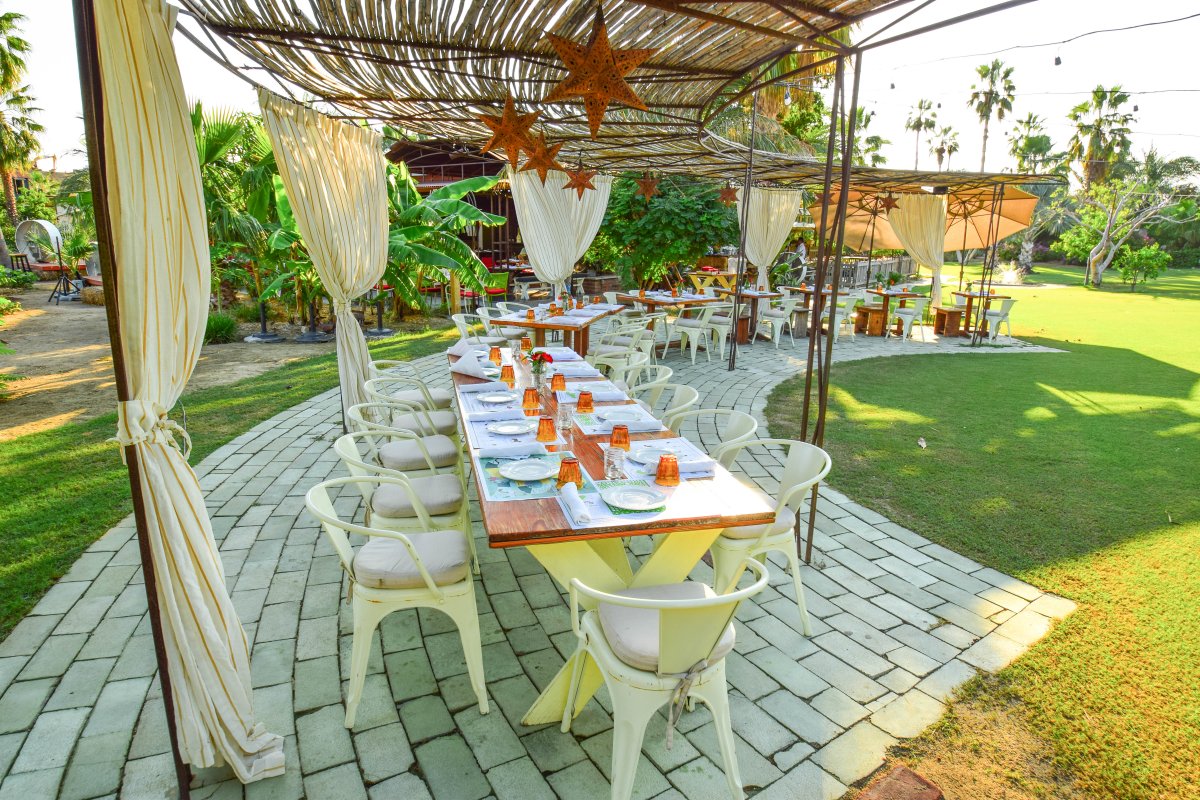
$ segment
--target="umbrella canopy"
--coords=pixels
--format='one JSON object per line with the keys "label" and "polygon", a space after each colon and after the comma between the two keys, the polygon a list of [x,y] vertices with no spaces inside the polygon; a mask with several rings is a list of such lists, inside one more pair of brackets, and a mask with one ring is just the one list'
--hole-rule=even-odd
{"label": "umbrella canopy", "polygon": [[[889,195],[850,190],[847,197],[847,208],[844,238],[844,245],[857,253],[880,249],[904,249],[887,219],[888,206],[894,206],[895,199]],[[828,214],[823,235],[831,235],[834,231],[834,216],[839,200],[839,192],[833,192],[830,197]],[[820,225],[821,205],[819,201],[807,209],[816,226]]]}
{"label": "umbrella canopy", "polygon": [[1037,197],[1014,187],[1005,186],[994,190],[990,187],[964,190],[951,193],[947,198],[947,228],[945,244],[947,250],[960,250],[989,247],[994,243],[1028,227],[1038,201]]}

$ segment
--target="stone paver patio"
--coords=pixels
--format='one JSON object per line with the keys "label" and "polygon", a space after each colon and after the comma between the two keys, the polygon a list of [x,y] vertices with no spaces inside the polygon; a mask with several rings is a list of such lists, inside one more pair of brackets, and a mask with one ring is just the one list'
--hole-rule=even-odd
{"label": "stone paver patio", "polygon": [[[243,788],[223,768],[198,773],[196,798],[434,798],[438,800],[607,798],[612,726],[603,689],[567,735],[555,727],[523,728],[518,719],[575,646],[564,598],[537,562],[523,549],[491,550],[481,541],[482,574],[478,593],[492,714],[479,716],[469,687],[456,632],[437,612],[392,614],[377,637],[355,730],[344,729],[342,698],[350,648],[349,617],[338,561],[303,506],[303,493],[316,482],[343,472],[329,445],[339,432],[337,393],[328,391],[249,430],[198,465],[233,598],[252,642],[256,710],[272,731],[287,736],[287,775]],[[732,708],[742,777],[750,792],[763,800],[833,798],[881,764],[885,748],[936,721],[952,691],[979,670],[1000,670],[1075,606],[948,550],[825,488],[818,506],[816,551],[803,576],[815,636],[804,638],[785,572],[775,568],[772,587],[739,613],[737,646],[728,658]],[[0,647],[0,800],[170,797],[173,776],[131,518],[97,540]],[[636,798],[726,798],[711,716],[699,707],[683,717],[672,749],[666,749],[662,716],[647,733]],[[804,341],[794,349],[758,345],[743,350],[736,373],[701,358],[695,367],[673,353],[665,363],[702,393],[702,407],[735,407],[761,416],[771,386],[803,369]],[[930,352],[981,354],[1046,350],[1012,341],[1009,348],[964,348],[958,341],[925,344],[862,338],[840,340],[835,360]],[[777,464],[765,453],[737,466],[769,491]],[[449,385],[441,355],[416,362],[434,385]],[[695,441],[710,443],[714,430],[682,430]],[[706,581],[712,575],[702,563],[692,576]]]}

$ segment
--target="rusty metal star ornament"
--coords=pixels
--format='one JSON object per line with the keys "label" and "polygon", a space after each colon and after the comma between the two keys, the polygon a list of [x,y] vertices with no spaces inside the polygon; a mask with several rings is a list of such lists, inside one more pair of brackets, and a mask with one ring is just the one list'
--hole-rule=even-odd
{"label": "rusty metal star ornament", "polygon": [[543,98],[543,102],[556,102],[573,98],[583,98],[592,140],[596,139],[608,106],[614,102],[633,108],[645,111],[648,107],[626,82],[625,77],[658,51],[652,48],[642,49],[612,50],[602,13],[598,12],[589,44],[583,45],[554,34],[546,33],[547,37],[568,70],[568,75]]}
{"label": "rusty metal star ornament", "polygon": [[521,150],[531,151],[535,150],[530,130],[541,111],[536,111],[523,115],[516,111],[514,99],[510,92],[506,97],[504,108],[501,116],[477,115],[479,119],[492,131],[492,135],[481,151],[485,153],[495,150],[502,150],[513,168],[517,167]]}
{"label": "rusty metal star ornament", "polygon": [[531,137],[532,144],[526,163],[521,167],[520,172],[535,170],[544,186],[548,172],[552,170],[563,171],[563,167],[556,159],[557,154],[563,146],[561,142],[551,145],[547,143],[545,133],[541,132],[536,140]]}
{"label": "rusty metal star ornament", "polygon": [[731,185],[728,185],[721,189],[719,195],[719,201],[727,206],[731,206],[737,203],[738,197],[738,188]]}
{"label": "rusty metal star ornament", "polygon": [[881,208],[885,211],[889,211],[898,208],[898,202],[896,198],[890,194],[881,198]]}
{"label": "rusty metal star ornament", "polygon": [[577,170],[567,170],[568,180],[563,188],[566,190],[574,189],[577,193],[578,198],[582,199],[583,194],[586,189],[595,189],[592,179],[598,174],[597,171],[584,169],[581,165]]}
{"label": "rusty metal star ornament", "polygon": [[648,201],[655,195],[659,193],[658,187],[659,179],[651,176],[650,173],[644,173],[642,177],[635,180],[639,188],[635,191],[635,196],[640,195]]}

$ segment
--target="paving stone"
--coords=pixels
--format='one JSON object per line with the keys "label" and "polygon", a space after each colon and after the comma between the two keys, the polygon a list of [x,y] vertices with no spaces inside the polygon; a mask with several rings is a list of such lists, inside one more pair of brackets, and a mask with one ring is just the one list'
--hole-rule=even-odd
{"label": "paving stone", "polygon": [[0,733],[8,733],[27,730],[33,723],[54,687],[56,681],[48,678],[29,681],[19,681],[11,684],[0,699]]}
{"label": "paving stone", "polygon": [[373,786],[368,790],[370,800],[432,800],[427,785],[416,775],[411,773],[405,773],[394,777]]}
{"label": "paving stone", "polygon": [[754,700],[762,697],[778,689],[780,685],[762,670],[734,650],[725,657],[727,679],[730,687],[734,688],[750,699]]}
{"label": "paving stone", "polygon": [[81,633],[57,635],[49,637],[39,648],[19,675],[21,680],[28,680],[37,678],[56,677],[64,674],[86,641],[88,635]]}
{"label": "paving stone", "polygon": [[956,689],[977,674],[975,668],[958,659],[954,659],[944,664],[938,669],[928,675],[917,684],[918,689],[937,700],[944,701],[948,700]]}
{"label": "paving stone", "polygon": [[813,698],[810,702],[814,708],[841,728],[848,728],[868,714],[861,704],[855,701],[840,691],[832,687]]}
{"label": "paving stone", "polygon": [[918,690],[913,689],[900,696],[871,715],[870,720],[875,726],[888,733],[899,738],[912,738],[939,719],[946,709],[942,703]]}
{"label": "paving stone", "polygon": [[[150,759],[161,754],[169,754],[170,745],[164,706],[160,695],[147,699],[138,718],[129,754],[130,763],[136,760],[144,760],[151,763]],[[172,763],[168,757],[165,768],[169,773],[173,773]],[[129,777],[127,774],[125,779],[128,784]],[[143,765],[143,769],[148,769],[148,765]]]}
{"label": "paving stone", "polygon": [[830,740],[842,731],[842,727],[836,724],[799,698],[784,689],[759,701],[759,706],[803,740],[815,746],[819,746]]}
{"label": "paving stone", "polygon": [[134,630],[138,623],[138,617],[128,616],[126,617],[109,617],[102,621],[97,627],[79,653],[78,658],[83,659],[106,658],[115,658],[121,655]]}
{"label": "paving stone", "polygon": [[973,577],[1030,601],[1036,600],[1042,593],[1039,589],[1017,579],[999,572],[991,568],[984,568],[971,573]]}
{"label": "paving stone", "polygon": [[735,733],[745,740],[758,752],[764,754],[774,753],[794,742],[796,737],[782,725],[755,704],[735,694],[731,694],[729,698],[732,727]]}
{"label": "paving stone", "polygon": [[487,770],[525,755],[525,749],[517,735],[501,713],[480,714],[476,707],[470,707],[455,715],[455,729],[460,732],[470,747],[480,767]]}
{"label": "paving stone", "polygon": [[841,548],[831,551],[824,551],[830,560],[835,561],[863,578],[870,579],[887,574],[885,570],[879,567],[872,561],[853,550],[846,548]]}
{"label": "paving stone", "polygon": [[[670,785],[661,772],[646,755],[644,739],[642,753],[636,768],[632,797],[639,800],[655,797],[670,789]],[[598,769],[606,787],[598,797],[609,797],[611,793],[607,786],[611,778],[612,756],[612,730],[587,739],[583,744],[593,765]],[[581,764],[588,764],[586,760],[570,766],[562,772],[579,769]],[[573,796],[562,794],[563,797]],[[692,749],[692,753],[698,752]]]}
{"label": "paving stone", "polygon": [[296,660],[305,660],[327,656],[337,655],[338,629],[338,621],[336,616],[305,619],[299,622],[295,653]]}
{"label": "paving stone", "polygon": [[848,532],[834,537],[842,546],[854,552],[865,559],[874,559],[883,557],[887,555],[886,551],[854,532]]}
{"label": "paving stone", "polygon": [[811,758],[812,763],[826,770],[846,784],[851,784],[875,770],[883,761],[886,749],[897,743],[895,739],[867,721],[862,721],[828,744],[818,750]]}
{"label": "paving stone", "polygon": [[[936,625],[938,621],[936,617],[924,610],[893,594],[884,594],[872,598],[870,602],[908,623],[922,630],[928,630]],[[931,595],[934,600],[939,599]]]}
{"label": "paving stone", "polygon": [[[749,629],[756,635],[769,642],[778,650],[793,659],[799,659],[815,652],[819,649],[797,629],[785,623],[778,618],[769,614],[764,615],[750,621],[744,625],[735,626],[739,637],[743,630]],[[797,626],[801,625],[798,612],[795,619]]]}
{"label": "paving stone", "polygon": [[338,798],[338,800],[367,800],[367,792],[355,764],[343,764],[343,765],[312,774],[306,774],[304,780],[305,794],[311,798]]}
{"label": "paving stone", "polygon": [[90,586],[89,581],[59,581],[50,588],[29,614],[34,615],[59,615],[67,613],[76,602]]}
{"label": "paving stone", "polygon": [[[948,602],[934,608],[931,613],[949,621],[958,627],[976,636],[983,636],[995,629],[996,624],[973,612],[957,604]],[[933,635],[938,635],[936,628]]]}
{"label": "paving stone", "polygon": [[999,626],[995,632],[1026,647],[1030,646],[1039,640],[1049,632],[1051,625],[1051,619],[1033,610],[1027,609],[1018,613]]}
{"label": "paving stone", "polygon": [[416,757],[422,773],[434,800],[479,800],[491,794],[491,788],[486,778],[479,768],[468,746],[460,736],[452,735],[432,740],[416,748]]}
{"label": "paving stone", "polygon": [[831,627],[857,644],[875,653],[881,655],[889,652],[900,646],[899,642],[882,632],[876,627],[849,613],[842,613],[828,618],[827,622]]}
{"label": "paving stone", "polygon": [[814,642],[826,651],[837,657],[869,677],[876,677],[891,669],[891,664],[870,650],[860,645],[843,634],[835,630],[815,638]]}
{"label": "paving stone", "polygon": [[923,676],[930,673],[939,666],[939,662],[932,659],[911,648],[903,646],[888,652],[887,658],[898,666],[917,676]]}
{"label": "paving stone", "polygon": [[1074,612],[1077,607],[1075,603],[1068,599],[1048,594],[1043,594],[1036,598],[1029,606],[1029,610],[1036,612],[1055,619],[1062,619]]}
{"label": "paving stone", "polygon": [[0,735],[0,785],[2,783],[18,753],[25,738],[25,731]]}
{"label": "paving stone", "polygon": [[919,588],[903,578],[890,573],[872,581],[890,593],[917,607],[927,611],[942,603],[942,599]]}
{"label": "paving stone", "polygon": [[521,739],[524,748],[537,766],[544,773],[556,772],[586,758],[586,754],[573,737],[563,735],[556,727],[549,727],[526,736]]}
{"label": "paving stone", "polygon": [[989,617],[1001,611],[1001,607],[979,596],[941,581],[929,585],[926,590],[981,617]]}
{"label": "paving stone", "polygon": [[750,654],[747,660],[756,666],[789,691],[801,697],[811,697],[826,688],[829,684],[809,669],[772,647],[767,647]]}
{"label": "paving stone", "polygon": [[883,590],[876,585],[846,568],[840,565],[829,567],[823,570],[823,574],[840,584],[846,590],[860,597],[869,598],[882,593]]}
{"label": "paving stone", "polygon": [[940,663],[944,663],[958,655],[958,649],[932,634],[918,629],[910,625],[902,625],[889,631],[889,635],[920,653]]}
{"label": "paving stone", "polygon": [[[749,743],[735,734],[735,752],[744,787],[764,787],[775,781],[782,775],[781,770],[756,751]],[[724,768],[716,731],[715,723],[710,722],[687,734],[687,738],[696,748],[715,764]]]}
{"label": "paving stone", "polygon": [[973,594],[979,594],[993,587],[986,583],[943,562],[935,561],[923,566],[924,571],[936,577],[942,582],[950,585],[961,591]]}
{"label": "paving stone", "polygon": [[888,556],[874,562],[889,572],[917,588],[924,588],[937,581],[937,579],[916,566],[895,556]]}
{"label": "paving stone", "polygon": [[942,562],[965,573],[971,573],[983,568],[980,564],[945,547],[934,543],[930,543],[920,547],[921,551],[935,560]]}
{"label": "paving stone", "polygon": [[0,696],[4,692],[28,661],[28,657],[24,656],[12,656],[5,658],[0,658]]}
{"label": "paving stone", "polygon": [[59,795],[60,800],[82,800],[116,792],[120,789],[122,771],[131,736],[131,730],[92,736],[83,736],[78,742],[71,757]]}
{"label": "paving stone", "polygon": [[324,707],[295,719],[301,766],[306,776],[355,759],[355,753],[348,730],[344,726],[344,709],[340,705]]}
{"label": "paving stone", "polygon": [[889,536],[876,540],[873,544],[906,562],[915,566],[930,565],[933,560],[930,556],[899,540]]}
{"label": "paving stone", "polygon": [[253,689],[253,701],[256,714],[267,730],[280,736],[291,736],[295,734],[295,727],[292,692],[292,686],[290,682],[272,686]]}
{"label": "paving stone", "polygon": [[1005,667],[1025,652],[1024,646],[998,633],[993,633],[981,639],[961,654],[961,660],[978,668],[990,672],[996,672]]}
{"label": "paving stone", "polygon": [[50,769],[9,775],[0,788],[0,800],[31,800],[31,798],[53,798],[58,796],[58,789],[64,773],[62,768]]}
{"label": "paving stone", "polygon": [[258,630],[258,641],[266,641],[292,639],[296,638],[301,603],[297,601],[267,605],[263,610]]}
{"label": "paving stone", "polygon": [[833,800],[846,793],[847,787],[827,772],[810,761],[806,761],[797,765],[780,779],[755,796],[755,800]]}
{"label": "paving stone", "polygon": [[150,635],[138,635],[135,629],[135,635],[131,637],[110,675],[110,680],[119,680],[152,676],[157,670],[157,663],[153,645]]}
{"label": "paving stone", "polygon": [[436,695],[428,695],[410,701],[400,706],[400,719],[411,742],[417,743],[455,731],[454,720],[450,715],[442,699]]}
{"label": "paving stone", "polygon": [[959,649],[965,649],[973,644],[980,637],[948,622],[931,629],[930,633],[937,638]]}
{"label": "paving stone", "polygon": [[256,687],[273,685],[291,681],[295,663],[295,640],[288,639],[279,641],[261,642],[255,645],[252,652],[251,665],[252,686]]}
{"label": "paving stone", "polygon": [[422,650],[407,650],[389,654],[384,658],[393,698],[398,703],[436,691],[437,685],[426,652]]}
{"label": "paving stone", "polygon": [[493,789],[497,800],[555,800],[555,794],[541,773],[529,758],[520,758],[492,768],[487,773],[487,778]]}
{"label": "paving stone", "polygon": [[11,769],[12,773],[29,772],[65,768],[72,750],[90,709],[73,708],[57,711],[50,711],[40,714],[26,738],[19,754]]}
{"label": "paving stone", "polygon": [[93,706],[98,698],[108,676],[116,662],[115,658],[76,661],[70,666],[43,710],[50,711]]}
{"label": "paving stone", "polygon": [[[399,719],[395,702],[392,700],[386,676],[379,674],[370,674],[365,677],[363,691],[356,714],[354,730],[359,731],[395,722]],[[349,693],[349,680],[343,682],[343,696]]]}
{"label": "paving stone", "polygon": [[404,729],[400,723],[392,723],[353,734],[353,742],[358,758],[362,779],[368,783],[377,783],[391,777],[408,771],[416,761]]}
{"label": "paving stone", "polygon": [[537,619],[530,608],[524,595],[519,591],[515,591],[497,595],[492,595],[490,599],[498,620],[505,630],[536,624]]}
{"label": "paving stone", "polygon": [[802,660],[801,665],[849,696],[859,702],[867,702],[885,693],[884,687],[851,667],[844,662],[826,652],[821,652]]}
{"label": "paving stone", "polygon": [[[546,777],[559,798],[602,798],[610,796],[611,792],[610,784],[591,761],[586,760]],[[663,783],[663,788],[666,788],[666,781],[659,776]],[[637,784],[635,783],[635,797],[637,797]]]}

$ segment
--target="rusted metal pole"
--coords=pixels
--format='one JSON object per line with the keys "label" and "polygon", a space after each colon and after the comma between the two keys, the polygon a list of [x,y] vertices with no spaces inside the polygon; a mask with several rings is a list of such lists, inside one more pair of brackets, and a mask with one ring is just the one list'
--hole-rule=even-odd
{"label": "rusted metal pole", "polygon": [[[122,344],[117,289],[120,278],[115,257],[112,220],[109,209],[104,134],[103,88],[101,79],[93,0],[74,0],[76,39],[83,112],[100,262],[103,270],[103,287],[117,398],[121,402],[129,401],[130,394]],[[124,458],[127,465],[149,617],[177,783],[180,798],[189,799],[190,770],[181,757],[175,723],[174,698],[163,634],[155,571],[149,542],[145,499],[142,494],[139,462],[136,446],[124,447]]]}

